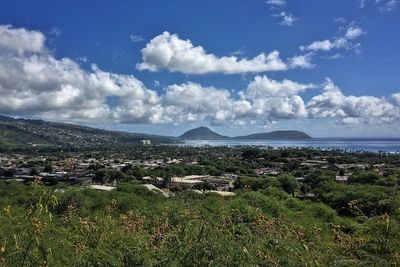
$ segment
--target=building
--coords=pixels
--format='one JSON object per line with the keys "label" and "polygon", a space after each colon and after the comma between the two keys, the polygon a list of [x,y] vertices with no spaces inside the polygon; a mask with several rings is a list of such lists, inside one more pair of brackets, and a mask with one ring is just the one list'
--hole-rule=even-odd
{"label": "building", "polygon": [[342,176],[336,176],[335,178],[336,182],[342,183],[346,183],[348,180],[348,176],[346,175]]}
{"label": "building", "polygon": [[151,140],[146,139],[145,140],[141,140],[139,141],[143,144],[141,145],[151,145]]}

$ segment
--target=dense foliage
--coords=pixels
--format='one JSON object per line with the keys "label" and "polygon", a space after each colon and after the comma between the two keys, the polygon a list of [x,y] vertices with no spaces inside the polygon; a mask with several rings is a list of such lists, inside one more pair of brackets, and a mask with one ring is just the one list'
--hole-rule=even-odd
{"label": "dense foliage", "polygon": [[[0,212],[0,261],[3,266],[44,266],[138,266],[249,266],[254,265],[275,266],[333,265],[338,266],[361,265],[372,265],[381,266],[400,263],[399,249],[400,245],[398,207],[393,207],[390,212],[380,216],[351,218],[338,216],[335,210],[324,204],[297,200],[278,188],[263,189],[256,191],[238,191],[236,197],[225,199],[214,194],[201,195],[187,190],[170,198],[165,198],[134,183],[120,185],[116,191],[102,192],[74,187],[63,188],[45,187],[35,184],[27,185],[2,182],[0,186],[0,201],[3,208]],[[393,206],[396,199],[391,199]]]}
{"label": "dense foliage", "polygon": [[[96,159],[97,163],[89,163],[87,171],[94,174],[94,182],[101,184],[116,180],[119,184],[115,190],[109,192],[92,190],[80,185],[72,185],[64,181],[54,185],[34,182],[18,183],[10,180],[16,171],[11,168],[0,168],[0,176],[4,177],[0,184],[0,266],[247,266],[395,266],[400,264],[399,193],[399,168],[400,156],[381,153],[346,153],[342,151],[321,151],[313,149],[276,149],[261,147],[206,147],[198,148],[174,146],[120,146],[115,145],[94,148],[72,148],[61,151],[52,147],[11,151],[18,155],[13,163],[28,169],[35,176],[39,170],[50,171],[62,161],[70,159]],[[233,185],[236,196],[222,197],[214,193],[199,194],[193,191],[168,187],[173,176],[196,175],[220,175],[229,173],[236,175]],[[169,198],[143,187],[144,176],[164,178],[157,186],[169,192]],[[127,160],[135,160],[118,170],[106,166]],[[206,190],[214,189],[211,184],[204,182],[191,189]],[[279,174],[263,174],[255,170],[272,170],[279,167]],[[161,161],[156,167],[145,167],[144,162]],[[323,166],[303,164],[314,161],[325,161]],[[335,181],[338,176],[348,176],[347,183]],[[180,159],[178,163],[165,163],[172,159]]]}

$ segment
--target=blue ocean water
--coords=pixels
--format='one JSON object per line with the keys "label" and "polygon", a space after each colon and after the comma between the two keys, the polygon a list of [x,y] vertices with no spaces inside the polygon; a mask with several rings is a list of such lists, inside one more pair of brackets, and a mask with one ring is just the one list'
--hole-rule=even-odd
{"label": "blue ocean water", "polygon": [[351,151],[362,151],[377,152],[400,153],[400,138],[314,138],[307,140],[187,140],[179,145],[190,146],[227,146],[231,147],[244,145],[249,146],[269,146],[277,148],[288,147],[310,147],[328,150],[335,149],[339,149]]}

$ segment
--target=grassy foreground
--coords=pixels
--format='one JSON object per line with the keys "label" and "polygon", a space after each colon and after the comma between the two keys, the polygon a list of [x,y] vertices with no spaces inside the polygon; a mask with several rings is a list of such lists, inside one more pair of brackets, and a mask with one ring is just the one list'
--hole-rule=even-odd
{"label": "grassy foreground", "polygon": [[335,210],[324,204],[298,200],[277,188],[254,191],[238,191],[235,197],[223,198],[214,194],[202,195],[190,191],[182,192],[171,198],[165,198],[134,184],[125,184],[110,192],[101,192],[70,187],[62,190],[35,184],[29,185],[1,182],[0,189],[0,265],[9,266],[361,266],[396,266],[400,264],[400,241],[398,217],[385,215],[368,218],[338,216]]}

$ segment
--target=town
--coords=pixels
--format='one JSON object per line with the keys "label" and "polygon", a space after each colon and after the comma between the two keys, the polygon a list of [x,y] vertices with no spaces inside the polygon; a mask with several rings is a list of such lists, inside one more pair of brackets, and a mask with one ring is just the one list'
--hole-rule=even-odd
{"label": "town", "polygon": [[323,151],[312,149],[274,149],[270,147],[254,147],[216,148],[211,147],[195,148],[178,146],[162,145],[152,146],[150,140],[143,140],[142,144],[121,150],[110,148],[105,151],[94,151],[59,153],[50,152],[40,153],[18,153],[0,154],[0,179],[8,182],[13,181],[24,183],[36,181],[48,186],[59,185],[81,187],[86,187],[98,190],[114,190],[119,184],[134,181],[150,190],[169,196],[179,191],[190,190],[200,193],[214,192],[223,196],[233,196],[236,188],[247,179],[262,179],[266,181],[271,180],[284,174],[289,174],[295,178],[297,191],[295,195],[300,198],[311,198],[315,196],[314,192],[307,190],[306,179],[310,174],[316,171],[326,171],[333,173],[332,178],[338,183],[347,183],[348,179],[354,174],[367,171],[374,173],[383,179],[391,174],[396,172],[400,165],[400,156],[382,153],[346,153],[339,151]]}

